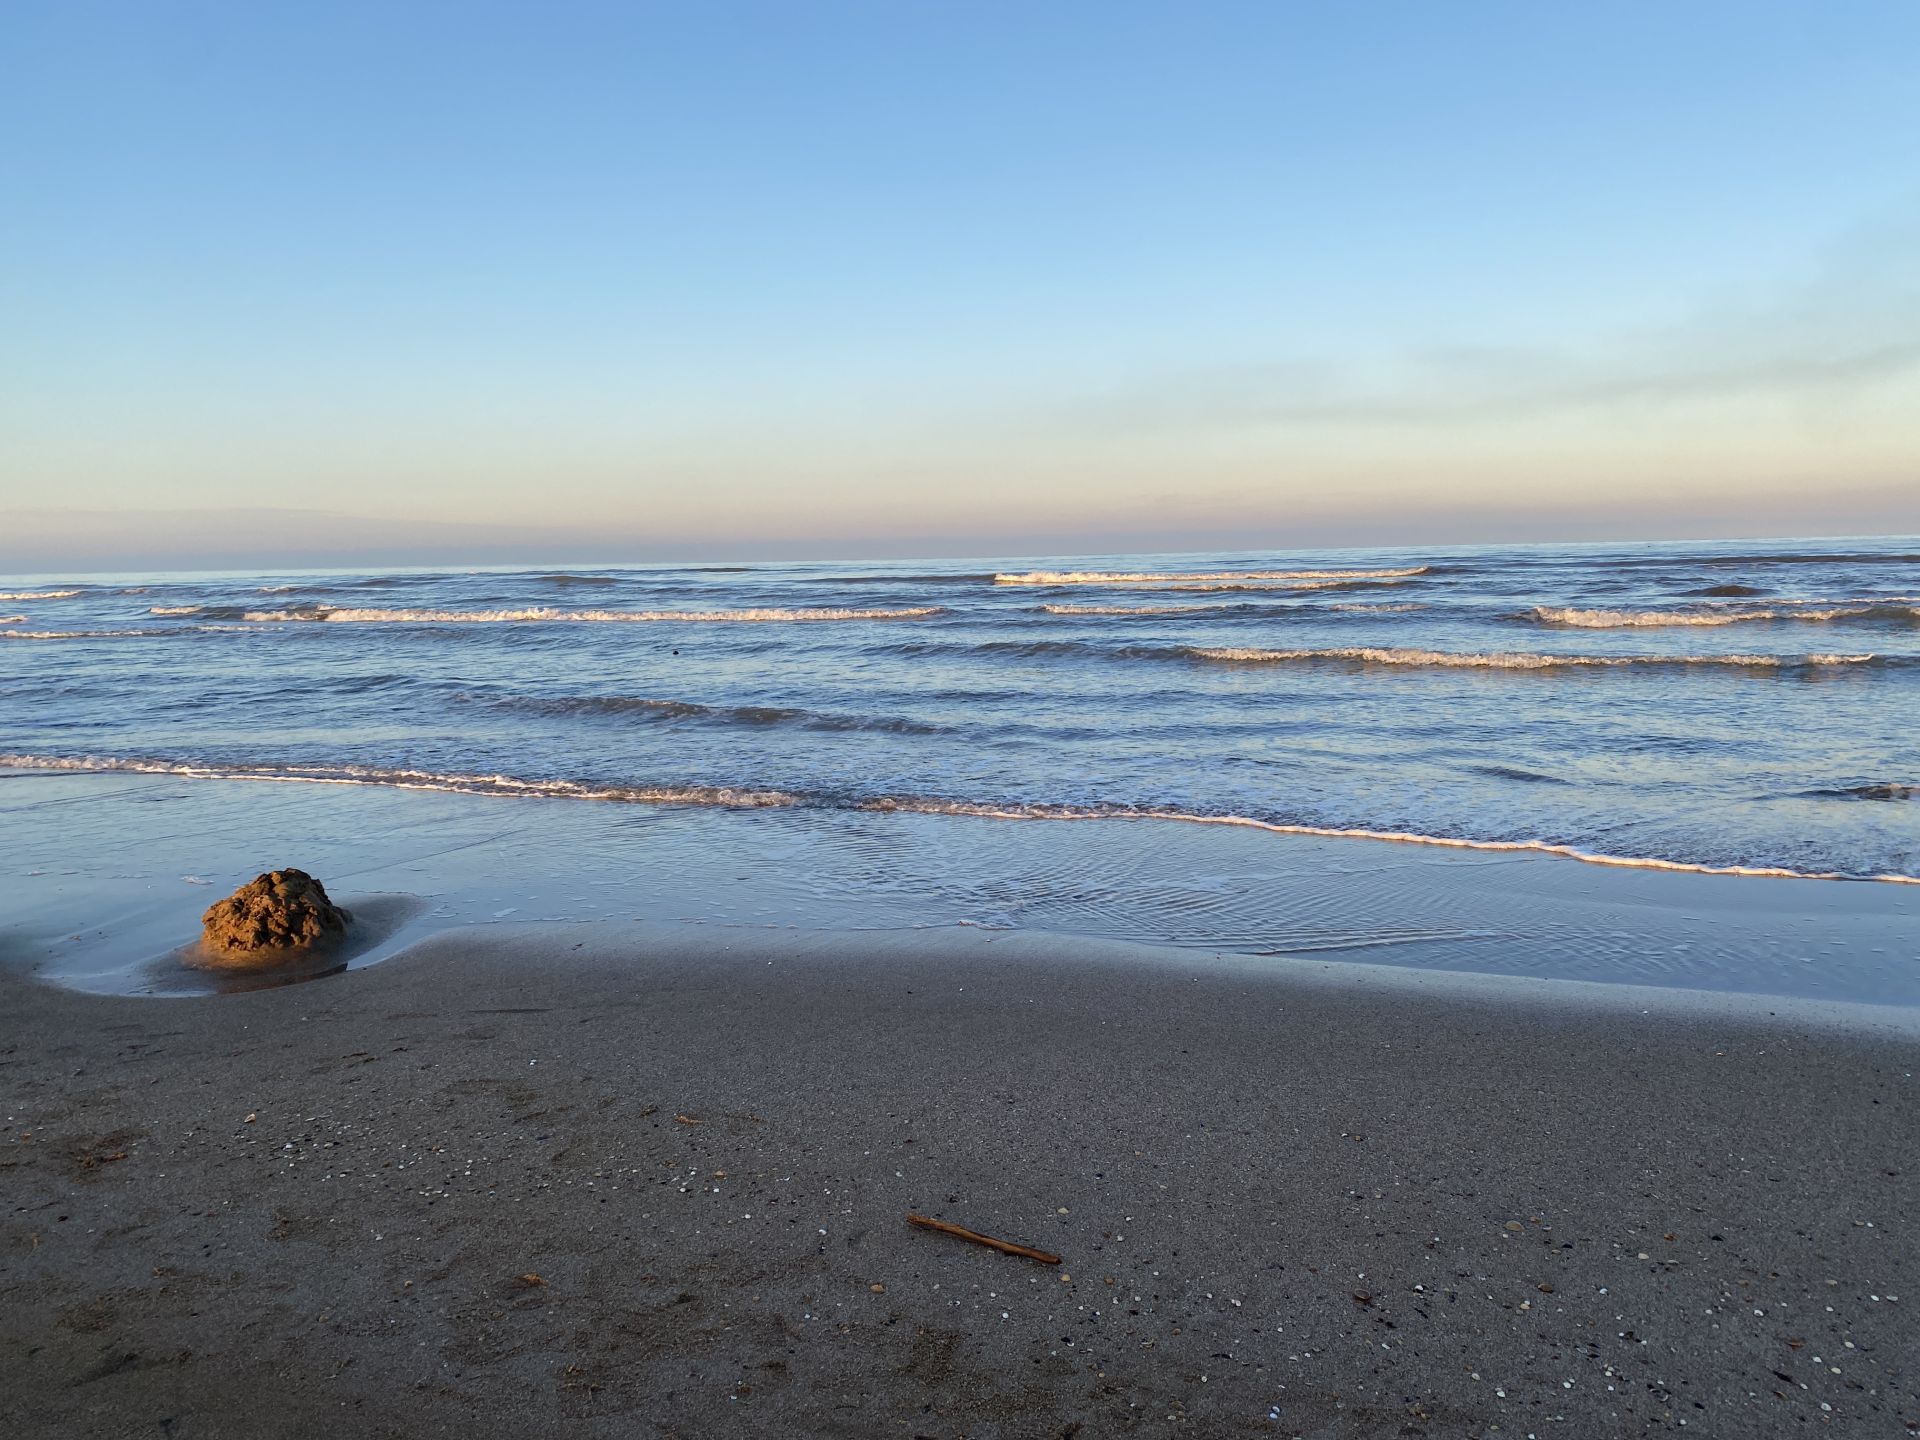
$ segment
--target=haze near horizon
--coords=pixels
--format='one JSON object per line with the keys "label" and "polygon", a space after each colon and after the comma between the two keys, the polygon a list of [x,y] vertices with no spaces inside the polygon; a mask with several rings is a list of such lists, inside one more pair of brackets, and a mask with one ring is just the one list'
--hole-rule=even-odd
{"label": "haze near horizon", "polygon": [[16,64],[0,106],[0,176],[13,203],[0,235],[0,566],[16,573],[186,566],[983,554],[1920,532],[1920,89],[1920,11],[1897,4],[1632,5],[1579,14],[1508,4],[1327,13],[1262,6],[512,5],[206,5],[20,4],[1,23]]}

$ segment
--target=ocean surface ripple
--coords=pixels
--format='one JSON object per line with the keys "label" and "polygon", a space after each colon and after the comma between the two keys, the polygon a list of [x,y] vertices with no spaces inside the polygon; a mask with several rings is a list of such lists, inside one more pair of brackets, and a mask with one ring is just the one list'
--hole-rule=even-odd
{"label": "ocean surface ripple", "polygon": [[1920,873],[1920,546],[1912,539],[980,559],[888,565],[784,564],[7,578],[0,597],[0,764],[30,769],[89,768],[671,806],[1202,823],[1478,849],[1544,851],[1599,863],[1901,881]]}

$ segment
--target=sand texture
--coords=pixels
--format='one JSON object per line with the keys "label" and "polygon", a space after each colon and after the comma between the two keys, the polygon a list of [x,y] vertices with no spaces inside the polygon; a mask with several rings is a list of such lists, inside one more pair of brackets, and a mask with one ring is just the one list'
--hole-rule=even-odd
{"label": "sand texture", "polygon": [[[1920,1425],[1917,1041],[1794,1023],[1575,1009],[1304,981],[1282,965],[1135,964],[1106,948],[1021,937],[772,939],[718,930],[668,949],[580,926],[536,938],[447,936],[395,961],[300,986],[186,1000],[106,999],[0,978],[0,1432],[12,1436],[1097,1436],[1119,1434],[1318,1436],[1903,1435]],[[915,1211],[1063,1256],[1052,1268],[907,1225]]]}

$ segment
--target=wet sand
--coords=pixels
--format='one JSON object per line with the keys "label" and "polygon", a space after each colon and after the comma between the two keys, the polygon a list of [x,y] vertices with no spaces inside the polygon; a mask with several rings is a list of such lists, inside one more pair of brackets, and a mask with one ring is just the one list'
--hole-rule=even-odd
{"label": "wet sand", "polygon": [[[1913,1346],[1920,1126],[1911,1025],[1845,1028],[1806,1009],[1634,1007],[1623,991],[1505,982],[1509,990],[1358,967],[1219,959],[1030,936],[770,936],[599,925],[438,939],[393,961],[296,987],[169,1001],[84,995],[0,977],[0,1432],[19,1436],[1064,1435],[1894,1435],[1920,1428],[1920,1365]],[[908,1227],[915,1210],[1061,1254],[1055,1269]]]}

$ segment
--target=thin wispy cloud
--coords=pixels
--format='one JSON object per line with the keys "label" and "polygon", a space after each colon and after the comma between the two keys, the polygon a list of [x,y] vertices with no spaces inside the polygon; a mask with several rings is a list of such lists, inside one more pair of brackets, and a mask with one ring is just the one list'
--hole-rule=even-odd
{"label": "thin wispy cloud", "polygon": [[1825,404],[1844,401],[1920,376],[1920,222],[1867,226],[1836,241],[1816,274],[1771,296],[1726,301],[1657,330],[1624,333],[1554,348],[1468,342],[1361,360],[1288,357],[1265,364],[1150,377],[1098,398],[1086,410],[1104,422],[1184,426],[1450,426],[1630,409],[1669,411],[1699,402],[1735,400]]}

